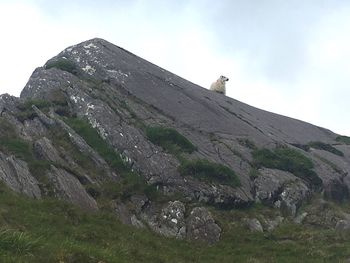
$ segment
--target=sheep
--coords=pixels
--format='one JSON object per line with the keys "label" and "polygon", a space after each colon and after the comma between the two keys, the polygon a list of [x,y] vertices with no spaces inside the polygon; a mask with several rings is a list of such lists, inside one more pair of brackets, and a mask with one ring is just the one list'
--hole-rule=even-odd
{"label": "sheep", "polygon": [[210,86],[210,90],[226,95],[226,91],[225,82],[229,80],[230,79],[224,76],[220,76],[220,78]]}

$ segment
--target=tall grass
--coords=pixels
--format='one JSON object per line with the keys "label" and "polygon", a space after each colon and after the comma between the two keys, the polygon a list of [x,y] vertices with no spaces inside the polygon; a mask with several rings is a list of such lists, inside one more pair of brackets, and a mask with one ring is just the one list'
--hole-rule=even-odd
{"label": "tall grass", "polygon": [[0,232],[0,262],[27,263],[47,263],[66,262],[75,263],[88,262],[95,263],[102,262],[107,263],[130,262],[162,262],[166,263],[213,262],[300,262],[302,256],[302,262],[345,262],[350,253],[350,235],[340,235],[332,230],[307,226],[285,223],[274,231],[270,233],[251,233],[240,225],[239,218],[249,215],[255,218],[260,211],[252,208],[248,211],[235,209],[230,211],[214,210],[212,212],[223,230],[221,241],[213,246],[162,237],[151,232],[147,229],[137,229],[120,223],[112,213],[103,212],[95,213],[85,212],[74,206],[54,199],[32,200],[12,192],[0,184],[0,223],[4,226]]}
{"label": "tall grass", "polygon": [[19,255],[29,255],[33,253],[35,249],[39,248],[39,239],[35,239],[30,236],[29,234],[15,230],[9,229],[4,229],[0,230],[0,250],[4,253],[9,253]]}

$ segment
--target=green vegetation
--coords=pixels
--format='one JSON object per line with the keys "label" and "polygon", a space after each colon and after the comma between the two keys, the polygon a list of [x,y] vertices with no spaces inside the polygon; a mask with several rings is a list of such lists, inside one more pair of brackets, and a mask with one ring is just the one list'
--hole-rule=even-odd
{"label": "green vegetation", "polygon": [[34,240],[27,234],[23,232],[18,231],[9,229],[3,229],[5,230],[0,230],[0,255],[2,251],[3,252],[7,252],[11,254],[24,256],[26,255],[30,255],[30,253],[34,250],[38,248],[38,246],[39,240]]}
{"label": "green vegetation", "polygon": [[293,146],[303,150],[304,151],[308,152],[310,150],[310,146],[309,145],[301,144],[294,143],[290,144],[293,145]]}
{"label": "green vegetation", "polygon": [[[286,222],[271,233],[252,233],[243,227],[238,220],[249,215],[255,218],[257,213],[264,214],[267,207],[226,211],[212,210],[218,220],[223,232],[220,242],[212,246],[162,237],[146,229],[137,229],[120,223],[113,214],[105,212],[93,213],[85,212],[73,206],[54,199],[32,200],[12,192],[0,184],[0,249],[0,262],[19,263],[54,263],[58,262],[83,263],[155,262],[174,263],[205,262],[257,262],[261,263],[274,262],[299,262],[302,255],[302,262],[345,262],[350,253],[350,242],[349,235],[337,233],[333,230],[323,228],[291,224]],[[267,215],[272,212],[268,210]]]}
{"label": "green vegetation", "polygon": [[238,139],[238,142],[243,146],[248,148],[252,150],[256,150],[257,148],[253,141],[252,141],[248,139]]}
{"label": "green vegetation", "polygon": [[350,137],[346,136],[338,136],[336,139],[337,142],[346,143],[344,144],[350,145]]}
{"label": "green vegetation", "polygon": [[46,111],[48,111],[49,107],[52,106],[51,102],[45,100],[39,99],[29,99],[31,100],[26,100],[20,103],[17,107],[20,111],[20,112],[16,114],[16,117],[22,122],[24,122],[24,120],[33,119],[37,116],[37,115],[33,108],[31,107],[34,105],[41,110],[45,112]]}
{"label": "green vegetation", "polygon": [[66,59],[62,58],[58,58],[60,59],[54,61],[50,61],[46,64],[45,68],[47,69],[54,68],[60,69],[64,71],[66,71],[75,75],[78,73],[78,69],[76,65],[73,61]]}
{"label": "green vegetation", "polygon": [[12,138],[5,138],[1,136],[0,139],[0,148],[5,152],[10,154],[14,154],[17,158],[25,160],[29,158],[28,157],[32,155],[31,147],[29,143],[19,138],[14,137]]}
{"label": "green vegetation", "polygon": [[308,145],[313,148],[322,150],[327,151],[336,155],[340,156],[344,156],[344,153],[332,146],[332,145],[317,141],[313,142],[310,142]]}
{"label": "green vegetation", "polygon": [[24,101],[17,106],[18,109],[22,111],[26,111],[31,110],[33,105],[40,109],[44,109],[49,107],[52,105],[51,102],[45,100],[39,99],[29,99]]}
{"label": "green vegetation", "polygon": [[128,169],[119,154],[116,153],[112,147],[108,145],[108,143],[101,138],[96,129],[92,128],[90,124],[85,120],[77,118],[65,118],[64,121],[80,135],[95,151],[99,153],[112,168],[119,172],[127,171]]}
{"label": "green vegetation", "polygon": [[[154,186],[148,185],[143,177],[132,171],[128,164],[125,163],[120,155],[116,153],[114,149],[103,140],[95,129],[85,120],[77,118],[64,118],[65,122],[71,127],[103,158],[108,163],[110,167],[116,171],[119,176],[121,176],[121,180],[117,182],[113,181],[107,181],[99,187],[93,186],[87,186],[87,189],[90,193],[98,195],[99,202],[107,202],[112,199],[120,198],[124,200],[137,193],[142,193],[147,194],[148,197],[157,197],[157,193],[155,193]],[[80,163],[84,168],[89,164],[83,163],[89,160],[83,159]]]}
{"label": "green vegetation", "polygon": [[318,141],[314,141],[304,145],[306,144],[291,144],[294,146],[308,152],[312,148],[327,151],[336,155],[340,156],[344,156],[343,152],[342,152],[334,147],[335,146]]}
{"label": "green vegetation", "polygon": [[0,151],[1,151],[9,155],[13,155],[17,158],[26,161],[33,176],[37,178],[38,180],[42,180],[45,176],[45,172],[49,167],[49,162],[42,160],[38,160],[34,155],[33,148],[32,144],[22,139],[17,135],[16,131],[12,125],[6,120],[2,119],[0,122]]}
{"label": "green vegetation", "polygon": [[186,138],[174,129],[172,128],[168,128],[157,126],[159,127],[146,127],[146,135],[149,140],[153,143],[160,146],[165,150],[171,153],[183,152],[190,153],[194,152],[197,148]]}
{"label": "green vegetation", "polygon": [[341,174],[345,172],[335,164],[329,160],[325,158],[318,155],[315,155],[316,159],[317,158],[326,164],[334,170],[334,172]]}
{"label": "green vegetation", "polygon": [[294,175],[307,181],[314,186],[318,187],[322,185],[322,181],[314,171],[312,170],[314,166],[312,161],[304,155],[298,151],[293,149],[287,148],[277,148],[273,150],[265,149],[254,150],[253,155],[254,160],[253,163],[256,168],[263,167],[279,169],[293,173]]}
{"label": "green vegetation", "polygon": [[249,176],[251,180],[253,180],[259,177],[260,173],[258,169],[254,167],[252,167],[249,172]]}
{"label": "green vegetation", "polygon": [[180,173],[184,176],[192,176],[199,179],[212,183],[216,183],[228,185],[235,187],[241,186],[240,181],[236,174],[228,167],[221,164],[211,162],[207,160],[195,160],[193,161],[185,161],[180,165],[179,169]]}

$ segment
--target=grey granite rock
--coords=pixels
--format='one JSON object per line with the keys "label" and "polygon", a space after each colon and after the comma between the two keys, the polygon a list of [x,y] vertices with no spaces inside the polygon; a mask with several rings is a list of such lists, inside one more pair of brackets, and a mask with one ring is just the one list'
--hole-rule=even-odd
{"label": "grey granite rock", "polygon": [[17,192],[22,193],[30,197],[39,199],[41,196],[41,191],[39,187],[39,182],[31,174],[28,167],[27,163],[12,156],[8,156],[0,152],[0,180],[4,182],[9,188]]}
{"label": "grey granite rock", "polygon": [[189,240],[200,241],[212,244],[220,240],[221,233],[221,229],[216,223],[210,212],[206,208],[202,207],[195,207],[190,213],[187,219],[187,237]]}
{"label": "grey granite rock", "polygon": [[250,218],[252,219],[246,219],[244,220],[247,227],[251,232],[261,232],[262,234],[263,230],[263,227],[259,220],[255,218]]}
{"label": "grey granite rock", "polygon": [[339,220],[336,225],[335,228],[336,231],[340,233],[343,233],[344,231],[349,232],[350,228],[350,221],[348,220]]}
{"label": "grey granite rock", "polygon": [[[57,197],[88,209],[97,210],[96,203],[68,168],[72,168],[77,177],[85,177],[88,184],[111,180],[117,183],[121,176],[109,166],[105,159],[79,135],[64,122],[65,116],[85,119],[95,129],[103,140],[123,159],[126,166],[139,175],[150,185],[156,186],[160,193],[168,195],[179,194],[192,206],[201,203],[227,209],[246,207],[255,202],[261,202],[281,209],[285,215],[296,217],[299,207],[312,195],[313,187],[290,173],[273,169],[261,168],[257,178],[250,178],[250,171],[255,168],[252,153],[256,148],[272,149],[280,145],[303,148],[303,154],[311,159],[315,165],[314,170],[322,180],[325,197],[342,201],[347,200],[350,187],[350,146],[335,140],[338,135],[328,130],[297,120],[255,108],[231,98],[210,91],[196,85],[104,40],[96,38],[67,48],[44,65],[35,70],[22,92],[20,99],[6,94],[0,96],[0,119],[13,124],[17,136],[32,144],[36,158],[45,160],[55,165],[47,173]],[[116,210],[124,222],[140,227],[147,225],[156,232],[169,236],[205,241],[211,244],[219,240],[221,231],[208,209],[201,207],[194,208],[186,219],[185,205],[177,200],[166,204],[150,201],[142,192],[121,203],[117,203]],[[41,194],[37,182],[30,174],[27,165],[16,158],[4,155],[0,159],[1,179],[13,189],[39,199]],[[227,166],[235,172],[241,183],[238,188],[213,180],[180,174],[178,168],[184,160],[204,159]],[[192,153],[172,154],[149,140],[145,131],[147,126],[162,126],[174,129],[191,141],[198,149]],[[107,178],[98,175],[95,182],[87,177],[88,172],[83,169],[69,152],[50,143],[51,129],[58,129],[65,132],[79,151],[90,159],[97,168],[106,172]],[[343,152],[345,156],[339,156],[329,152],[305,147],[311,141],[320,141],[332,145]],[[34,113],[24,118],[27,112],[23,112],[17,107],[25,101],[51,102],[43,109],[33,104],[31,109]],[[282,221],[277,218],[260,222],[265,230],[274,228]],[[316,217],[308,216],[304,221],[317,222]],[[66,67],[59,66],[59,61],[70,65]],[[329,223],[337,218],[330,214]]]}
{"label": "grey granite rock", "polygon": [[53,194],[58,198],[72,203],[76,205],[88,210],[99,210],[96,201],[87,193],[85,189],[81,184],[78,179],[68,172],[66,170],[57,168],[51,164],[51,169],[47,174],[54,187],[53,190]]}
{"label": "grey granite rock", "polygon": [[183,203],[179,201],[170,202],[167,205],[167,206],[162,209],[160,216],[160,224],[159,231],[162,235],[167,236],[175,237],[181,239],[185,238],[186,234],[185,215],[185,207]]}
{"label": "grey granite rock", "polygon": [[169,201],[166,205],[162,207],[160,211],[157,209],[151,208],[142,215],[143,220],[147,222],[147,223],[152,230],[164,236],[170,237],[174,237],[180,239],[184,239],[186,236],[185,211],[185,207],[183,203],[179,201]]}
{"label": "grey granite rock", "polygon": [[304,220],[307,216],[309,214],[306,212],[304,212],[296,216],[293,220],[294,223],[298,224],[302,224]]}
{"label": "grey granite rock", "polygon": [[289,182],[298,179],[294,175],[288,172],[283,171],[274,169],[263,168],[259,170],[259,176],[254,180],[255,196],[256,201],[260,201],[268,204],[272,204],[279,199],[280,195],[283,191],[284,186]]}
{"label": "grey granite rock", "polygon": [[[102,39],[94,39],[69,47],[53,58],[43,67],[35,71],[21,94],[21,98],[38,98],[52,100],[57,92],[61,92],[66,98],[70,109],[80,117],[87,118],[90,123],[109,144],[120,153],[126,163],[143,175],[150,184],[166,185],[171,190],[181,191],[190,199],[225,207],[246,206],[254,201],[252,186],[249,177],[251,149],[238,142],[244,138],[252,141],[258,146],[274,145],[276,142],[305,144],[312,140],[328,142],[334,141],[336,135],[330,131],[296,120],[260,110],[230,98],[208,91],[154,65]],[[233,169],[239,176],[242,184],[240,188],[233,189],[225,186],[213,186],[189,180],[195,183],[188,183],[178,174],[177,167],[179,163],[176,158],[149,142],[139,127],[140,121],[144,125],[163,125],[175,128],[196,144],[198,151],[192,155],[227,165]],[[270,199],[264,194],[274,194],[279,191],[283,180],[275,177],[273,189],[260,189],[257,198],[263,200]],[[60,59],[74,64],[74,70],[63,70],[47,67]]]}
{"label": "grey granite rock", "polygon": [[285,186],[283,191],[280,196],[281,200],[281,209],[284,214],[293,217],[295,217],[298,209],[304,201],[305,201],[310,197],[311,193],[310,189],[306,186],[306,184],[301,181],[297,180],[297,181],[289,183],[287,186]]}
{"label": "grey granite rock", "polygon": [[34,146],[33,147],[36,154],[38,158],[53,162],[54,163],[64,165],[65,161],[61,158],[58,152],[52,144],[50,140],[48,138],[44,137],[34,142]]}
{"label": "grey granite rock", "polygon": [[283,223],[284,219],[284,217],[280,216],[278,216],[275,218],[265,220],[265,227],[266,231],[270,232],[274,230],[280,225]]}

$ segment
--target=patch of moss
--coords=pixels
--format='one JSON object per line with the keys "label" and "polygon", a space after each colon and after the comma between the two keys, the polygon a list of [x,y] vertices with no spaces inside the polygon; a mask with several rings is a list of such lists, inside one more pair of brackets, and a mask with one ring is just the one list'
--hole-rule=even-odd
{"label": "patch of moss", "polygon": [[45,100],[39,99],[31,99],[21,102],[17,107],[18,109],[22,111],[26,111],[31,110],[33,105],[40,109],[44,109],[49,107],[52,105],[51,102]]}
{"label": "patch of moss", "polygon": [[0,118],[0,138],[10,138],[16,135],[16,131],[14,127],[8,120],[4,118]]}
{"label": "patch of moss", "polygon": [[215,183],[233,186],[233,187],[237,187],[241,185],[240,181],[238,177],[233,170],[228,167],[224,165],[212,162],[202,159],[191,161],[185,161],[180,165],[179,170],[180,174],[184,176],[191,176],[211,183]]}
{"label": "patch of moss", "polygon": [[350,137],[346,136],[337,136],[336,139],[337,142],[340,142],[345,144],[350,145]]}
{"label": "patch of moss", "polygon": [[256,168],[264,167],[277,169],[290,172],[296,176],[305,180],[312,184],[314,186],[318,187],[322,185],[322,181],[314,171],[312,170],[314,166],[313,162],[303,154],[296,150],[288,148],[277,148],[273,150],[265,149],[260,149],[253,151],[253,163]]}
{"label": "patch of moss", "polygon": [[2,120],[0,124],[1,129],[5,127],[9,130],[8,131],[0,134],[0,151],[1,151],[9,155],[13,155],[17,158],[22,160],[26,162],[32,175],[36,178],[41,182],[46,181],[45,173],[49,168],[49,162],[42,160],[38,160],[35,156],[33,151],[33,147],[31,143],[22,139],[17,135],[13,126],[9,122]]}
{"label": "patch of moss", "polygon": [[249,176],[251,180],[253,180],[259,177],[260,173],[258,169],[254,167],[252,167],[249,172]]}
{"label": "patch of moss", "polygon": [[69,59],[59,58],[58,60],[50,61],[45,65],[45,67],[46,69],[55,68],[71,73],[75,75],[78,73],[78,69],[75,63]]}
{"label": "patch of moss", "polygon": [[147,138],[153,143],[162,147],[166,151],[171,153],[182,152],[191,153],[198,149],[188,139],[172,128],[168,128],[157,126],[152,127],[150,126],[145,129]]}
{"label": "patch of moss", "polygon": [[112,168],[119,172],[122,172],[128,170],[127,166],[125,164],[119,154],[116,153],[112,147],[108,145],[106,141],[101,138],[96,129],[92,128],[89,123],[85,120],[77,118],[65,118],[64,121],[72,128],[95,150],[99,153]]}
{"label": "patch of moss", "polygon": [[344,153],[332,146],[333,145],[328,144],[318,141],[313,141],[315,142],[310,142],[308,145],[313,148],[321,150],[327,151],[336,155],[340,156],[344,156]]}
{"label": "patch of moss", "polygon": [[7,153],[12,154],[14,154],[17,158],[26,160],[27,159],[32,157],[31,145],[27,142],[22,139],[14,137],[12,138],[8,138],[0,137],[0,149]]}
{"label": "patch of moss", "polygon": [[[71,127],[103,158],[109,165],[113,169],[117,172],[120,177],[120,181],[107,181],[99,187],[91,186],[86,186],[92,194],[100,193],[98,197],[102,203],[109,200],[118,198],[125,200],[135,194],[146,194],[150,199],[160,194],[155,192],[154,187],[147,184],[145,178],[135,172],[126,164],[118,153],[101,138],[96,129],[92,128],[89,123],[85,120],[77,118],[64,118],[65,122]],[[85,160],[83,160],[83,167],[86,167]]]}
{"label": "patch of moss", "polygon": [[39,99],[31,99],[23,101],[16,107],[20,110],[16,115],[17,119],[22,122],[26,120],[31,120],[38,116],[32,107],[34,105],[41,110],[45,112],[46,110],[47,112],[51,105],[52,106],[51,102],[45,100]]}

